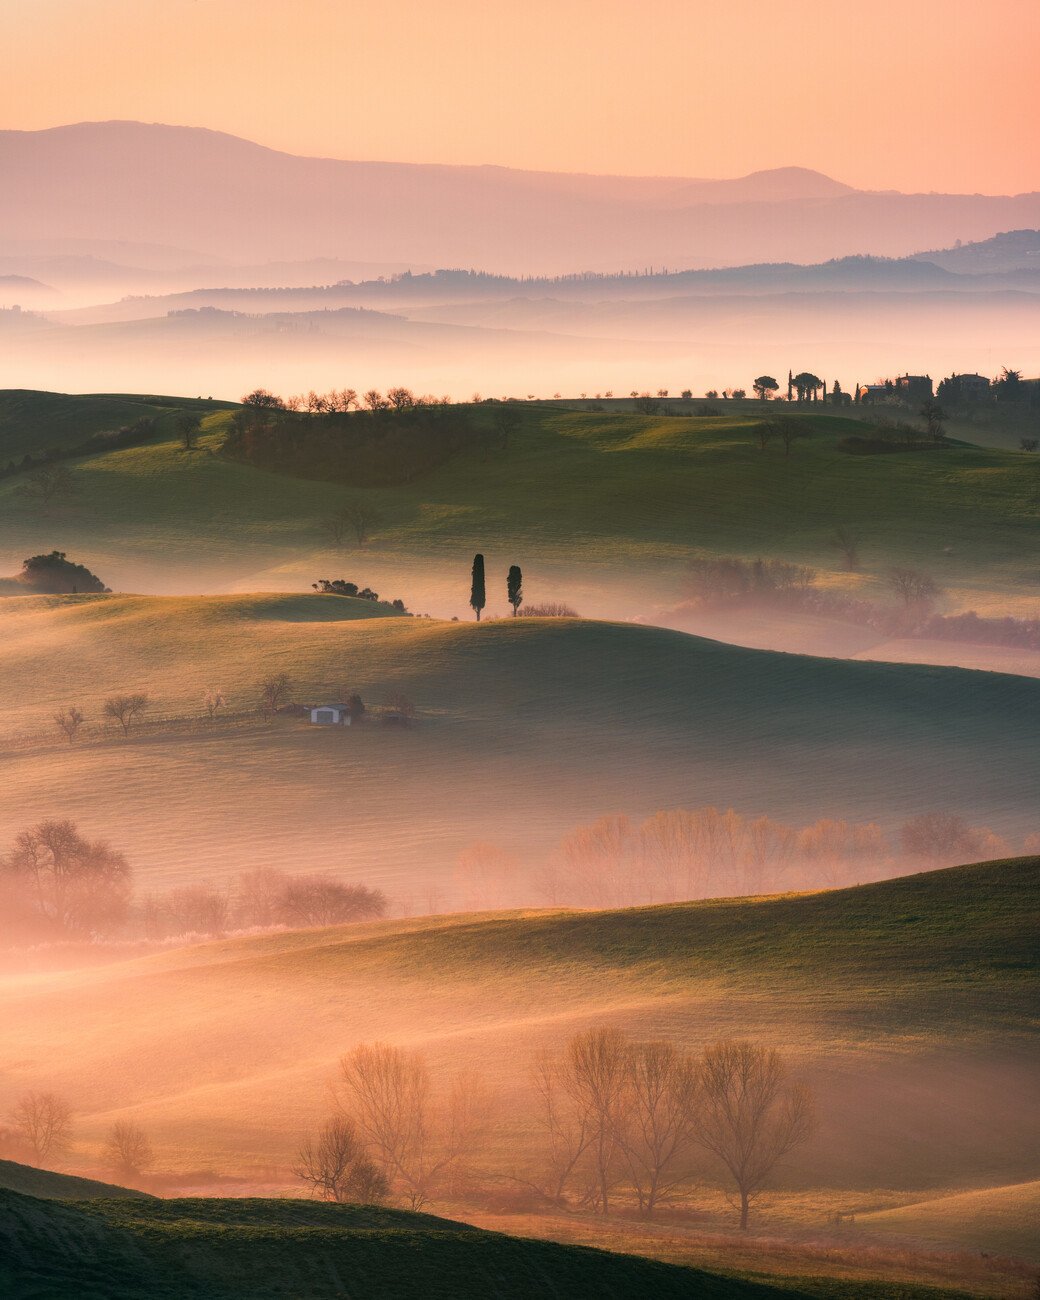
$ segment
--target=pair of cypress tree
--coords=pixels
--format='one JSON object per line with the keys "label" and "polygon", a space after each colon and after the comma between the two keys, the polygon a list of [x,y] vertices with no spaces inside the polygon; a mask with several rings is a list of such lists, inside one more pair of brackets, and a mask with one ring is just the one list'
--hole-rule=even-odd
{"label": "pair of cypress tree", "polygon": [[[475,611],[477,621],[480,621],[482,611],[486,604],[486,592],[484,556],[479,553],[473,559],[470,605]],[[519,565],[512,565],[509,569],[507,577],[507,596],[515,617],[523,600],[522,587],[522,573]]]}

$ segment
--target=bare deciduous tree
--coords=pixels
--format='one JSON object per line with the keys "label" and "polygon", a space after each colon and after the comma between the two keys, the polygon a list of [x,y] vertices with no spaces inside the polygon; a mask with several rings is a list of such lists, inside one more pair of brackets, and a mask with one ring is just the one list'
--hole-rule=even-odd
{"label": "bare deciduous tree", "polygon": [[113,696],[107,699],[103,707],[103,714],[119,723],[123,731],[124,736],[128,736],[131,726],[149,706],[149,697],[143,693]]}
{"label": "bare deciduous tree", "polygon": [[269,867],[259,867],[239,874],[236,881],[235,898],[236,923],[244,927],[268,927],[280,923],[281,917],[280,902],[289,878],[285,872]]}
{"label": "bare deciduous tree", "polygon": [[788,1083],[786,1069],[779,1052],[745,1041],[726,1041],[705,1049],[699,1072],[700,1096],[696,1139],[718,1159],[734,1185],[739,1206],[741,1230],[747,1230],[750,1207],[760,1195],[777,1164],[786,1154],[810,1138],[815,1128],[813,1097],[806,1087]]}
{"label": "bare deciduous tree", "polygon": [[360,1134],[355,1124],[345,1116],[334,1116],[326,1122],[315,1137],[306,1139],[299,1150],[297,1163],[293,1170],[294,1175],[310,1185],[316,1194],[323,1199],[342,1203],[352,1201],[364,1204],[374,1204],[385,1200],[390,1188],[386,1177],[368,1157]]}
{"label": "bare deciduous tree", "polygon": [[629,820],[625,815],[604,816],[594,823],[577,828],[561,841],[562,855],[568,867],[580,880],[589,899],[598,906],[622,906],[628,890],[634,840]]}
{"label": "bare deciduous tree", "polygon": [[695,1148],[699,1085],[697,1065],[694,1060],[665,1041],[632,1044],[627,1054],[626,1122],[620,1132],[626,1163],[642,1214],[648,1217],[673,1193],[691,1178],[692,1155]]}
{"label": "bare deciduous tree", "polygon": [[203,697],[203,706],[207,715],[211,720],[215,719],[219,712],[226,707],[226,698],[222,691],[218,689],[210,688]]}
{"label": "bare deciduous tree", "polygon": [[544,1168],[538,1170],[534,1178],[516,1178],[520,1182],[533,1188],[553,1205],[563,1204],[567,1187],[589,1147],[593,1132],[590,1113],[564,1084],[563,1077],[564,1066],[551,1054],[543,1051],[537,1059],[532,1071],[532,1081],[538,1101],[538,1117],[545,1137]]}
{"label": "bare deciduous tree", "polygon": [[31,1091],[23,1095],[16,1104],[11,1115],[11,1121],[31,1152],[34,1159],[41,1162],[58,1156],[67,1149],[71,1135],[71,1109],[61,1097],[51,1092]]}
{"label": "bare deciduous tree", "polygon": [[105,1156],[110,1168],[118,1175],[129,1177],[137,1176],[149,1168],[154,1160],[153,1150],[144,1130],[132,1121],[116,1121],[108,1132],[105,1145]]}
{"label": "bare deciduous tree", "polygon": [[276,713],[278,709],[291,702],[293,690],[292,681],[287,673],[281,672],[265,679],[259,684],[260,712],[264,715],[269,717]]}
{"label": "bare deciduous tree", "polygon": [[568,1045],[564,1078],[565,1086],[589,1128],[589,1150],[594,1176],[594,1203],[600,1214],[609,1215],[611,1195],[621,1173],[628,1049],[624,1036],[616,1029],[592,1029],[575,1037]]}
{"label": "bare deciduous tree", "polygon": [[48,819],[19,834],[10,853],[0,860],[0,874],[13,876],[28,893],[33,909],[49,923],[64,933],[99,935],[109,933],[125,920],[131,888],[130,868],[125,858],[103,841],[90,842],[81,836],[71,820]]}
{"label": "bare deciduous tree", "polygon": [[348,535],[352,535],[358,546],[364,546],[372,534],[382,523],[382,516],[373,504],[361,497],[353,497],[348,499],[338,508],[323,520],[323,527],[335,546],[341,546]]}
{"label": "bare deciduous tree", "polygon": [[387,899],[381,891],[358,884],[349,884],[337,881],[332,876],[317,873],[286,877],[282,888],[276,899],[277,917],[286,924],[306,927],[335,925],[351,921],[372,919],[385,916],[387,911]]}
{"label": "bare deciduous tree", "polygon": [[860,566],[859,550],[861,543],[861,536],[855,529],[845,525],[837,525],[830,539],[830,546],[840,552],[843,558],[846,570],[851,572],[859,570]]}
{"label": "bare deciduous tree", "polygon": [[198,415],[190,411],[185,410],[180,412],[175,419],[175,427],[179,437],[184,451],[191,451],[196,449],[198,435],[201,428],[201,420]]}
{"label": "bare deciduous tree", "polygon": [[910,567],[902,566],[893,566],[885,573],[885,582],[889,589],[902,600],[907,614],[925,612],[934,604],[941,594],[941,588],[930,576]]}
{"label": "bare deciduous tree", "polygon": [[76,706],[70,706],[66,709],[53,714],[53,720],[57,728],[66,738],[69,744],[73,743],[85,720],[84,715]]}
{"label": "bare deciduous tree", "polygon": [[936,865],[971,861],[978,857],[983,835],[958,815],[939,812],[930,812],[918,816],[903,824],[900,830],[901,845],[905,853]]}
{"label": "bare deciduous tree", "polygon": [[461,1170],[477,1149],[489,1123],[490,1101],[482,1083],[472,1076],[457,1076],[439,1101],[434,1098],[428,1069],[423,1054],[382,1043],[360,1045],[341,1060],[341,1080],[344,1087],[343,1110],[355,1118],[371,1156],[390,1184],[397,1184],[414,1210],[422,1207],[438,1185]]}
{"label": "bare deciduous tree", "polygon": [[791,449],[795,441],[807,437],[809,430],[805,423],[792,417],[782,417],[775,422],[777,435],[783,444],[786,458],[790,456]]}
{"label": "bare deciduous tree", "polygon": [[18,489],[19,495],[23,496],[34,506],[46,510],[57,501],[70,499],[76,494],[76,482],[68,468],[58,463],[49,462],[32,470],[27,474],[25,482]]}
{"label": "bare deciduous tree", "polygon": [[476,841],[463,849],[457,858],[455,876],[460,888],[460,900],[463,910],[478,911],[488,910],[497,905],[503,905],[502,900],[509,895],[517,867],[510,855],[498,845],[487,841]]}
{"label": "bare deciduous tree", "polygon": [[164,904],[171,932],[175,934],[202,934],[213,937],[221,935],[227,930],[230,912],[230,899],[227,891],[207,884],[195,884],[172,889],[166,896]]}

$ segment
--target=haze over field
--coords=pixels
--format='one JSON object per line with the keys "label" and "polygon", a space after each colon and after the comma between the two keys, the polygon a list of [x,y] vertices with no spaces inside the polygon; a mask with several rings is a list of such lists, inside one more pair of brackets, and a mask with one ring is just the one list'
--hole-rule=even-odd
{"label": "haze over field", "polygon": [[1040,183],[1035,146],[1040,9],[1022,0],[731,1],[233,0],[5,0],[0,109],[0,1294],[23,1300],[344,1300],[636,1300],[1035,1300],[1040,1293],[1040,1002]]}

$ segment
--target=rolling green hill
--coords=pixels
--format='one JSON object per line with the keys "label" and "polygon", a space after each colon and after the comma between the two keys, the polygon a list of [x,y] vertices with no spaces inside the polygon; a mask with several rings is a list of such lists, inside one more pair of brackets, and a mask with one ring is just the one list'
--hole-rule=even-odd
{"label": "rolling green hill", "polygon": [[[0,844],[42,816],[68,815],[128,852],[143,888],[209,877],[222,880],[244,867],[328,868],[411,896],[418,911],[432,886],[446,901],[458,852],[477,839],[499,843],[517,859],[518,900],[535,901],[534,876],[561,835],[580,822],[618,811],[638,818],[665,807],[733,806],[801,825],[832,815],[897,827],[907,816],[942,807],[1016,838],[1034,832],[1040,683],[1024,678],[913,666],[846,662],[746,650],[654,628],[558,619],[516,619],[475,625],[393,617],[372,602],[317,595],[226,597],[22,597],[0,602],[0,730],[7,795],[0,811]],[[415,702],[420,717],[413,728],[318,729],[291,717],[260,726],[254,715],[259,680],[278,670],[290,674],[299,700],[313,705],[357,689],[370,707],[401,691]],[[127,690],[148,692],[153,711],[127,741],[101,714],[105,698]],[[88,716],[82,740],[69,747],[55,729],[51,714],[73,703]],[[211,724],[201,716],[203,694],[220,687],[237,719]],[[329,809],[350,808],[330,830]]]}
{"label": "rolling green hill", "polygon": [[115,394],[74,395],[26,390],[0,390],[0,466],[28,455],[34,456],[79,445],[94,435],[114,432],[143,418],[156,420],[157,437],[173,437],[173,417],[178,411],[189,410],[203,417],[217,411],[230,409],[234,404],[209,399]]}
{"label": "rolling green hill", "polygon": [[1023,1180],[1035,1173],[1039,860],[1033,858],[958,868],[827,893],[698,903],[597,913],[554,912],[448,916],[239,937],[80,971],[0,980],[0,1008],[11,1065],[0,1089],[0,1105],[42,1082],[75,1100],[80,1143],[91,1151],[115,1119],[131,1118],[151,1133],[163,1170],[286,1168],[302,1135],[324,1115],[339,1056],[358,1042],[384,1040],[425,1049],[438,1071],[474,1070],[486,1076],[498,1100],[498,1122],[480,1167],[510,1168],[534,1142],[528,1068],[539,1048],[558,1049],[578,1028],[611,1024],[638,1038],[664,1037],[692,1049],[720,1037],[747,1037],[778,1045],[820,1095],[821,1135],[784,1173],[796,1187],[942,1187]]}
{"label": "rolling green hill", "polygon": [[[468,562],[478,548],[489,556],[490,610],[505,612],[505,567],[518,561],[526,571],[528,600],[569,599],[584,613],[647,617],[682,600],[682,565],[692,552],[778,556],[815,566],[832,582],[880,595],[879,575],[892,563],[911,564],[931,572],[948,590],[950,605],[1030,611],[1039,593],[1030,554],[1040,520],[1037,463],[1022,453],[959,444],[942,451],[855,457],[838,451],[839,438],[864,429],[861,421],[814,413],[805,417],[811,432],[786,458],[776,442],[760,451],[752,433],[758,414],[745,410],[710,419],[581,412],[540,404],[521,407],[522,420],[504,452],[467,452],[410,484],[364,492],[383,520],[364,551],[333,548],[320,523],[349,489],[260,471],[217,456],[228,414],[209,414],[200,452],[185,454],[173,438],[84,459],[73,466],[79,492],[44,518],[31,517],[11,498],[18,481],[0,483],[0,558],[58,547],[104,573],[116,589],[184,591],[302,587],[335,568],[437,614],[466,613]],[[844,575],[829,539],[839,523],[862,532],[862,574]],[[48,402],[74,404],[105,400],[39,396],[39,437],[64,440]]]}

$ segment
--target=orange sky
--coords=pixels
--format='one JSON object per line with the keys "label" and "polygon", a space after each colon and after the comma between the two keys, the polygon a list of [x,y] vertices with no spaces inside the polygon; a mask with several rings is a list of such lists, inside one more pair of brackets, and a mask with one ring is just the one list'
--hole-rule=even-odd
{"label": "orange sky", "polygon": [[729,177],[780,164],[812,166],[859,187],[1006,193],[1039,189],[1040,4],[1034,0],[646,0],[216,0],[0,0],[0,126],[29,129],[82,120],[125,118],[214,127],[293,152],[353,158],[500,164],[541,169]]}

